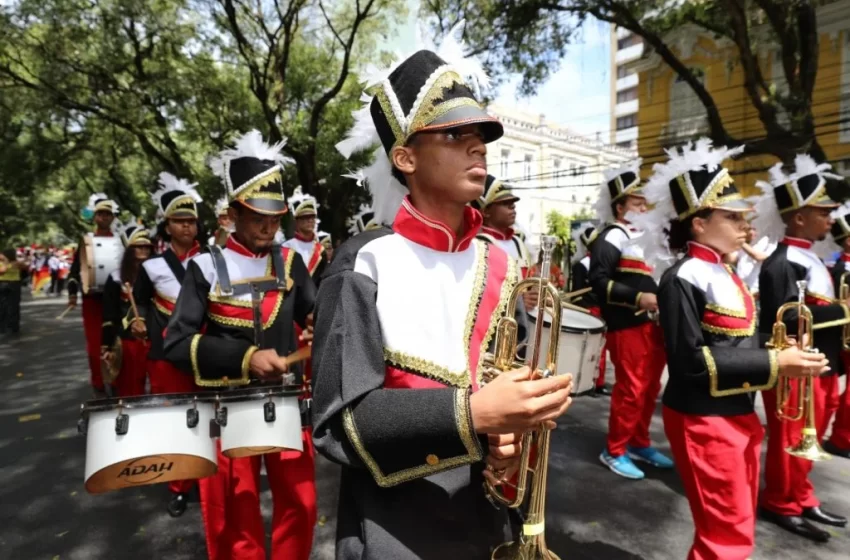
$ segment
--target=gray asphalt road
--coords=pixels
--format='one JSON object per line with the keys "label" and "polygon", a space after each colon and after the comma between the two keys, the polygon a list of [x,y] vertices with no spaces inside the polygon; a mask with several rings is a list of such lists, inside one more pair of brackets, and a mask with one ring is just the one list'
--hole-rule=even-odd
{"label": "gray asphalt road", "polygon": [[[167,493],[165,487],[153,486],[96,496],[89,496],[83,488],[85,441],[75,433],[79,404],[89,397],[87,364],[83,348],[82,324],[78,311],[60,322],[54,319],[63,308],[60,301],[40,300],[24,304],[23,333],[19,339],[0,341],[0,378],[3,390],[0,424],[0,559],[204,559],[203,526],[195,503],[181,519],[173,520],[164,510]],[[608,399],[578,399],[554,436],[547,507],[547,541],[564,560],[680,560],[685,558],[692,534],[690,514],[676,473],[650,472],[647,481],[633,482],[618,478],[598,464],[597,455],[604,444]],[[756,560],[848,559],[849,531],[835,530],[830,544],[815,546],[766,524],[758,523]],[[327,519],[316,528],[314,559],[332,559],[337,469],[321,460],[317,467],[320,514]],[[813,477],[819,495],[830,510],[850,514],[850,461],[836,459],[816,466]],[[655,441],[666,450],[660,418],[653,423]],[[270,518],[268,495],[264,512]]]}

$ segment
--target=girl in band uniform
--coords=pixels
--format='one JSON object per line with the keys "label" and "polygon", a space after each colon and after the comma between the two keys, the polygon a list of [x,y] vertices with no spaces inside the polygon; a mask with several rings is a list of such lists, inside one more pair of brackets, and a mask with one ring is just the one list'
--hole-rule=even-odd
{"label": "girl in band uniform", "polygon": [[685,253],[663,276],[658,291],[659,312],[669,367],[669,380],[663,396],[663,420],[675,463],[683,482],[695,524],[695,536],[687,560],[745,560],[754,549],[754,529],[759,477],[759,457],[764,431],[753,409],[754,392],[774,386],[779,374],[797,376],[818,374],[828,369],[823,354],[805,354],[793,347],[782,351],[759,349],[755,334],[756,315],[753,299],[741,279],[723,261],[724,256],[740,249],[749,228],[744,214],[751,209],[737,190],[727,170],[719,164],[735,151],[711,148],[711,141],[704,139],[671,154],[668,163],[655,166],[655,172],[642,191],[655,210],[635,219],[646,232],[641,241],[646,255],[660,256]]}

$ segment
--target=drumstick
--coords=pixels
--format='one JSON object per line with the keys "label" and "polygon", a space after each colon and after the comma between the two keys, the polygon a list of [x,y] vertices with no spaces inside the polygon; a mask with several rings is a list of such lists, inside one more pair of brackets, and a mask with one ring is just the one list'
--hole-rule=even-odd
{"label": "drumstick", "polygon": [[573,292],[565,293],[561,295],[561,299],[566,299],[568,300],[579,297],[583,295],[592,291],[592,287],[586,287],[588,288],[581,289]]}
{"label": "drumstick", "polygon": [[63,320],[65,315],[73,309],[74,307],[73,305],[69,305],[61,314],[56,317],[56,320]]}
{"label": "drumstick", "polygon": [[288,369],[289,366],[298,362],[305,361],[311,357],[312,347],[310,346],[306,346],[299,349],[285,357],[281,358],[281,364],[284,368]]}
{"label": "drumstick", "polygon": [[128,294],[128,298],[130,302],[134,317],[134,321],[140,319],[136,304],[133,294],[132,287],[129,282],[125,282],[124,287]]}

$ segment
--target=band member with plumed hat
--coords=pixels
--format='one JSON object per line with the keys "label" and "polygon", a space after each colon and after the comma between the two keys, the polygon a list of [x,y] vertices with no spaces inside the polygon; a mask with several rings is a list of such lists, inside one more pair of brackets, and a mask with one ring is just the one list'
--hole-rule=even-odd
{"label": "band member with plumed hat", "polygon": [[509,185],[491,175],[486,178],[484,194],[471,204],[483,214],[483,225],[478,238],[496,244],[517,262],[524,278],[528,275],[533,262],[525,243],[513,228],[516,221],[516,203],[519,199]]}
{"label": "band member with plumed hat", "polygon": [[352,237],[361,233],[382,227],[375,219],[375,215],[370,205],[363,204],[359,206],[359,212],[347,220],[348,230]]}
{"label": "band member with plumed hat", "polygon": [[[317,300],[314,351],[314,438],[321,453],[342,465],[336,555],[338,559],[486,558],[508,535],[507,513],[488,502],[482,483],[509,479],[518,451],[518,433],[560,416],[569,404],[570,376],[530,380],[526,368],[503,374],[483,387],[479,387],[481,361],[519,275],[517,264],[499,247],[476,239],[483,217],[468,204],[482,196],[486,179],[486,145],[503,135],[502,125],[484,111],[472,92],[485,76],[479,64],[462,58],[458,25],[437,52],[422,49],[367,81],[369,98],[347,139],[336,146],[346,156],[375,147],[371,164],[363,172],[371,193],[376,222],[393,225],[360,233],[342,244],[324,277]],[[528,406],[533,412],[520,421],[514,412]],[[547,395],[528,400],[519,394]]]}
{"label": "band member with plumed hat", "polygon": [[668,161],[655,165],[653,175],[641,189],[653,210],[632,220],[645,231],[640,241],[647,256],[656,267],[663,255],[684,254],[663,276],[658,291],[659,310],[670,374],[663,397],[664,426],[696,525],[689,560],[746,560],[754,548],[760,453],[764,432],[753,405],[756,392],[774,387],[778,375],[811,376],[827,369],[825,355],[805,353],[795,346],[781,351],[759,348],[754,300],[743,281],[724,262],[724,257],[741,249],[749,228],[745,215],[753,208],[742,197],[722,161],[741,151],[713,147],[709,139],[702,139],[679,150],[668,150]]}
{"label": "band member with plumed hat", "polygon": [[590,261],[589,280],[600,305],[608,329],[607,346],[615,372],[615,382],[611,399],[607,444],[600,456],[600,461],[616,474],[629,479],[642,479],[646,474],[634,464],[633,459],[647,463],[657,468],[673,468],[672,461],[651,445],[649,429],[661,383],[661,377],[666,361],[661,330],[653,319],[657,311],[656,291],[657,287],[652,268],[646,262],[642,249],[634,242],[643,233],[627,219],[627,213],[640,214],[646,210],[646,203],[641,188],[638,163],[606,173],[595,210],[603,224],[594,243]]}
{"label": "band member with plumed hat", "polygon": [[[101,370],[101,326],[103,322],[103,311],[102,292],[92,290],[87,294],[83,293],[82,302],[83,326],[86,339],[86,349],[91,374],[90,381],[96,397],[102,397],[106,395]],[[95,231],[86,235],[97,237],[113,237],[113,223],[118,213],[118,205],[102,193],[97,193],[90,196],[85,212],[92,215],[95,225]],[[81,244],[77,246],[72,265],[69,273],[67,286],[69,298],[69,306],[76,306],[77,300],[77,294],[81,286],[81,277],[80,258]]]}
{"label": "band member with plumed hat", "polygon": [[[285,140],[273,145],[265,144],[259,131],[253,130],[237,139],[234,148],[226,149],[211,161],[211,168],[224,182],[230,202],[229,213],[235,228],[223,247],[214,246],[189,263],[177,302],[168,324],[164,347],[167,358],[183,371],[192,375],[197,386],[218,388],[241,387],[264,380],[277,383],[288,368],[283,358],[296,349],[295,323],[306,329],[304,339],[312,335],[307,323],[314,304],[315,286],[298,251],[273,243],[282,215],[289,210],[283,191],[282,167],[286,160],[281,153]],[[272,560],[308,560],[311,548],[316,517],[314,460],[309,432],[302,431],[303,450],[286,450],[239,458],[229,458],[219,451],[217,475],[199,480],[209,557],[214,560],[236,558],[266,558],[266,533],[260,509],[260,471],[264,463],[273,500],[271,539]]]}
{"label": "band member with plumed hat", "polygon": [[[830,213],[838,206],[827,194],[826,181],[831,175],[828,164],[818,164],[808,155],[797,155],[788,174],[779,163],[769,170],[770,182],[756,181],[761,193],[756,202],[756,217],[753,222],[756,229],[778,243],[777,249],[763,262],[759,277],[760,295],[759,330],[767,340],[771,335],[778,309],[785,303],[798,301],[798,281],[806,281],[805,301],[813,316],[814,339],[809,343],[827,356],[831,372],[816,379],[814,388],[817,437],[822,438],[838,406],[838,375],[843,369],[840,358],[843,326],[850,322],[850,311],[846,302],[836,300],[836,292],[828,269],[813,249],[814,243],[825,239],[833,223]],[[829,541],[830,534],[809,522],[844,527],[847,518],[823,510],[808,476],[813,462],[787,454],[785,449],[797,444],[802,437],[803,421],[781,421],[777,415],[777,393],[775,389],[762,391],[769,433],[765,472],[765,487],[761,494],[761,514],[763,518],[789,531],[818,542]],[[789,335],[796,336],[799,327],[796,310],[790,310],[783,317]],[[790,402],[797,402],[797,384],[792,384]]]}
{"label": "band member with plumed hat", "polygon": [[208,239],[208,245],[214,245],[224,246],[228,237],[233,230],[233,226],[228,213],[229,204],[227,197],[223,197],[216,202],[215,210],[218,226],[213,236]]}
{"label": "band member with plumed hat", "polygon": [[316,285],[318,286],[321,276],[327,264],[327,259],[324,254],[324,245],[317,239],[317,217],[318,203],[314,197],[303,192],[299,185],[287,201],[295,222],[295,232],[294,237],[285,241],[283,245],[298,251],[305,263]]}
{"label": "band member with plumed hat", "polygon": [[[139,314],[138,319],[128,314],[126,320],[130,322],[130,330],[137,339],[149,341],[149,350],[146,363],[150,385],[150,392],[154,394],[195,392],[196,388],[192,377],[179,369],[166,360],[163,348],[163,339],[166,326],[174,308],[189,261],[200,253],[200,244],[196,239],[198,235],[198,205],[202,200],[195,188],[196,184],[163,171],[158,178],[158,188],[152,195],[160,219],[158,227],[162,239],[168,241],[168,247],[159,255],[145,261],[133,286],[133,291]],[[184,513],[187,505],[188,494],[195,485],[195,480],[171,481],[168,486],[171,496],[166,508],[171,516],[178,517]]]}

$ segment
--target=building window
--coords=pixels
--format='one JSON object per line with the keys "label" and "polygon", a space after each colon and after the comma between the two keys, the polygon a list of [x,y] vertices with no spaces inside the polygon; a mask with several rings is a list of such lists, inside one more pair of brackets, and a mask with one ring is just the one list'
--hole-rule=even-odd
{"label": "building window", "polygon": [[616,121],[616,129],[619,130],[628,129],[637,126],[637,114],[632,114],[621,117],[618,117]]}
{"label": "building window", "polygon": [[850,143],[850,30],[844,30],[842,33],[842,67],[841,78],[839,142]]}
{"label": "building window", "polygon": [[620,50],[636,45],[640,44],[642,41],[640,36],[635,34],[631,34],[627,36],[619,39],[617,45],[618,50]]}
{"label": "building window", "polygon": [[523,166],[523,180],[530,180],[531,178],[532,161],[533,157],[531,154],[526,154],[524,159]]}
{"label": "building window", "polygon": [[561,181],[560,174],[561,162],[560,158],[554,158],[553,163],[553,173],[554,183],[555,187],[560,186]]}
{"label": "building window", "polygon": [[510,158],[510,150],[502,149],[501,152],[500,169],[500,173],[501,177],[505,179],[508,177]]}
{"label": "building window", "polygon": [[[705,108],[692,88],[681,76],[677,74],[671,88],[669,107],[669,121],[668,140],[674,142],[685,141],[704,132],[706,124],[706,115]],[[700,82],[705,83],[704,72],[699,68],[690,68],[691,72]]]}
{"label": "building window", "polygon": [[616,145],[621,148],[629,149],[633,149],[634,147],[634,141],[625,141],[621,142],[618,142]]}
{"label": "building window", "polygon": [[617,78],[624,78],[629,76],[637,72],[632,68],[627,65],[621,65],[617,67]]}
{"label": "building window", "polygon": [[575,164],[570,164],[570,172],[571,176],[576,177],[578,174],[578,166]]}
{"label": "building window", "polygon": [[638,87],[633,87],[617,92],[617,103],[621,103],[630,101],[638,99]]}

